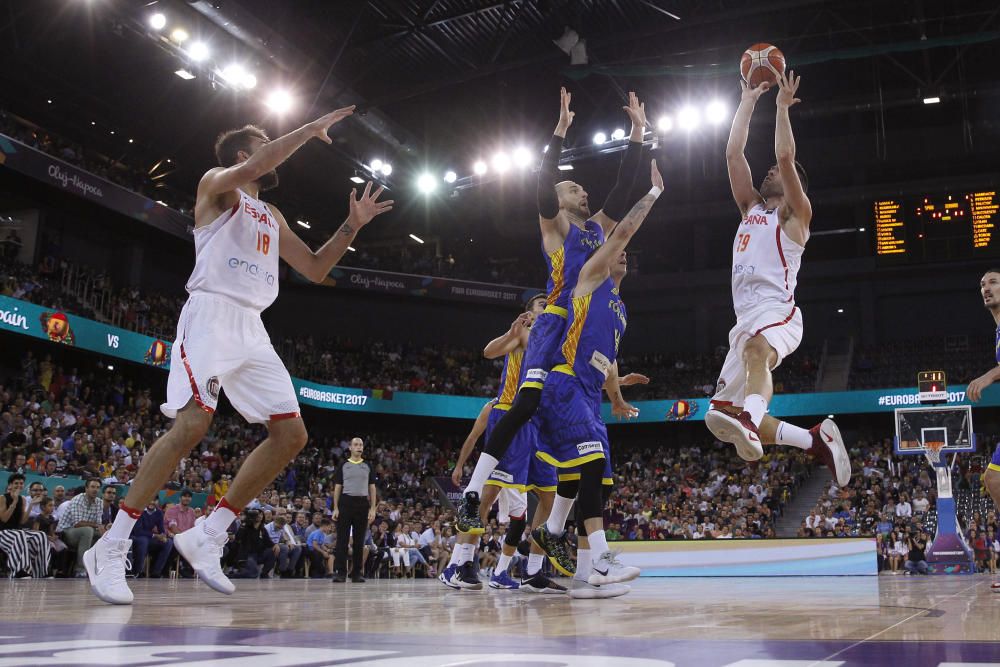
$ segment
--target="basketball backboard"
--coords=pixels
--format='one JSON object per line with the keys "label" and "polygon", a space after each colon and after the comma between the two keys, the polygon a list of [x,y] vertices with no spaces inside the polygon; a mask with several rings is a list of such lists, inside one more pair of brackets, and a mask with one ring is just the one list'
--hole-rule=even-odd
{"label": "basketball backboard", "polygon": [[975,437],[973,431],[971,406],[935,406],[931,407],[899,408],[895,410],[895,422],[896,426],[894,448],[895,453],[901,455],[914,455],[924,453],[930,446],[943,444],[941,451],[946,453],[969,452],[975,451]]}

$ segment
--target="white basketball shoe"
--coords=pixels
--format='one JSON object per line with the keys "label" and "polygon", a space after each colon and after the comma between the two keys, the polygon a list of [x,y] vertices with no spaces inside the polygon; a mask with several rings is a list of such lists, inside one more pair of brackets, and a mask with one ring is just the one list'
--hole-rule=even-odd
{"label": "white basketball shoe", "polygon": [[228,535],[224,532],[214,536],[206,533],[204,518],[200,518],[196,523],[194,527],[177,535],[173,538],[175,547],[180,554],[189,563],[196,573],[209,587],[223,594],[230,595],[235,591],[235,586],[223,572],[221,566],[221,561],[223,554],[223,549],[228,540]]}
{"label": "white basketball shoe", "polygon": [[593,563],[592,568],[587,580],[592,586],[603,586],[609,584],[617,584],[632,580],[638,577],[642,571],[638,568],[633,566],[627,566],[618,560],[618,552],[610,551],[605,551],[600,556],[598,560]]}
{"label": "white basketball shoe", "polygon": [[119,539],[101,538],[89,549],[84,553],[83,560],[93,593],[104,602],[119,605],[130,605],[133,601],[133,595],[126,582],[126,574],[129,568],[129,557],[132,541],[127,539]]}

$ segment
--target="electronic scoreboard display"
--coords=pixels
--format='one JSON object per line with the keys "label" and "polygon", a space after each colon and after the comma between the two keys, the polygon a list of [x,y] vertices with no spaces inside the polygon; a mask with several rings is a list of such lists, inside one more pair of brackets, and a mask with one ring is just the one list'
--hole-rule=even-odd
{"label": "electronic scoreboard display", "polygon": [[996,189],[910,198],[885,199],[874,202],[875,251],[880,261],[928,261],[1000,256],[1000,203]]}

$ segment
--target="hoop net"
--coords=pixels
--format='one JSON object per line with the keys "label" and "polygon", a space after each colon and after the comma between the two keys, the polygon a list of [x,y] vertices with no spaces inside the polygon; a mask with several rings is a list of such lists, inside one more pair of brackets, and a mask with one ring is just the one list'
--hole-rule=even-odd
{"label": "hoop net", "polygon": [[933,464],[936,464],[940,462],[940,458],[945,442],[943,441],[929,441],[931,440],[925,442],[925,450],[924,454],[928,461]]}

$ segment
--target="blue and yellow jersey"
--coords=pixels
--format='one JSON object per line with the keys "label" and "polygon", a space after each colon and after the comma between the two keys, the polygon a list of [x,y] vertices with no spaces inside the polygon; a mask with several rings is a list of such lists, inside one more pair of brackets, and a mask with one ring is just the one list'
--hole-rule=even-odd
{"label": "blue and yellow jersey", "polygon": [[544,253],[549,273],[547,283],[547,307],[554,307],[556,312],[562,315],[568,310],[570,298],[583,265],[592,252],[603,244],[605,239],[602,227],[591,219],[585,223],[585,229],[581,229],[575,225],[571,225],[561,248],[553,253]]}
{"label": "blue and yellow jersey", "polygon": [[620,341],[626,329],[627,317],[625,306],[612,280],[608,278],[592,294],[572,298],[571,307],[569,311],[566,331],[560,349],[562,362],[552,370],[577,376],[588,395],[600,400],[601,390],[612,365],[616,360]]}
{"label": "blue and yellow jersey", "polygon": [[505,410],[509,408],[515,397],[518,389],[522,363],[524,352],[519,348],[505,356],[503,367],[500,376],[497,403],[494,407]]}

